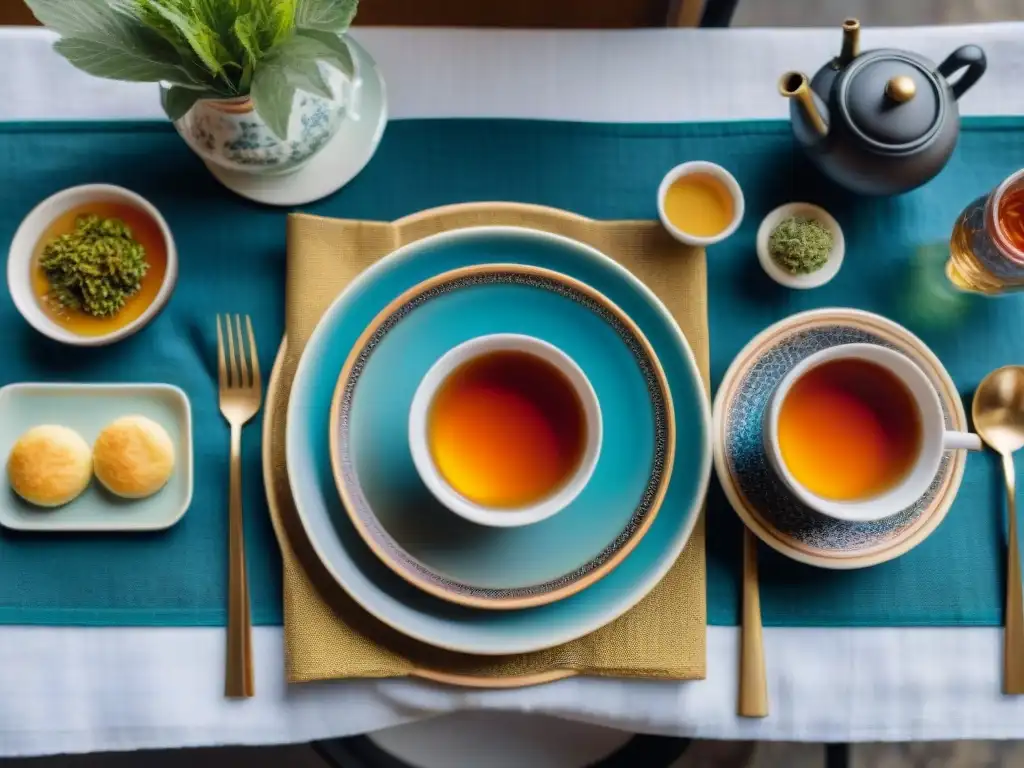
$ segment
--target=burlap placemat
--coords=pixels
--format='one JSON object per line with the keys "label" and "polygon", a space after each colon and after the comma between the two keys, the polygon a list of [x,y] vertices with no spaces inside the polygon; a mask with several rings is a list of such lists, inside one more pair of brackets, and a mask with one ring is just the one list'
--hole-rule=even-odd
{"label": "burlap placemat", "polygon": [[509,203],[474,203],[431,210],[391,223],[328,219],[298,214],[288,217],[286,335],[267,396],[264,442],[264,469],[272,516],[284,562],[284,627],[287,677],[290,683],[339,678],[416,676],[463,685],[505,687],[532,684],[575,674],[697,680],[705,675],[706,606],[704,524],[699,521],[684,552],[666,576],[646,598],[619,619],[583,638],[544,651],[507,657],[482,657],[441,651],[400,635],[359,608],[331,578],[316,558],[299,524],[288,488],[284,451],[284,420],[291,383],[301,352],[325,309],[358,273],[397,247],[441,231],[481,225],[521,226],[561,234],[594,246],[628,268],[657,294],[679,323],[694,350],[706,385],[708,380],[708,344],[705,254],[672,240],[658,223],[645,221],[595,221],[554,209]]}

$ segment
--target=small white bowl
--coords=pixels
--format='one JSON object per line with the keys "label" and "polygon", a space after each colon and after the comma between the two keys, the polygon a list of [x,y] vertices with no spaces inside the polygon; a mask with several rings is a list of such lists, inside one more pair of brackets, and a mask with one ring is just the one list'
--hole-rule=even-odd
{"label": "small white bowl", "polygon": [[[76,346],[90,347],[107,345],[132,335],[151,321],[169,300],[177,279],[178,263],[175,245],[168,225],[157,209],[140,195],[118,186],[105,184],[87,184],[66,189],[42,201],[24,219],[15,234],[9,250],[7,273],[8,287],[15,305],[26,321],[39,332],[59,342]],[[39,241],[53,221],[68,210],[92,203],[117,202],[136,208],[155,221],[164,238],[167,261],[163,283],[153,301],[138,318],[118,330],[100,336],[85,336],[76,334],[62,327],[48,317],[40,306],[32,285],[32,259]]]}
{"label": "small white bowl", "polygon": [[[783,205],[773,210],[764,218],[757,232],[756,245],[758,258],[764,271],[779,284],[792,289],[811,289],[825,285],[837,274],[842,264],[845,252],[845,243],[842,231],[837,221],[821,207],[809,203],[795,202]],[[776,226],[789,217],[794,217],[815,220],[829,230],[833,238],[833,246],[826,263],[817,271],[806,274],[793,274],[781,267],[771,255],[769,248],[769,239]]]}
{"label": "small white bowl", "polygon": [[[721,166],[707,161],[690,161],[676,166],[667,173],[659,186],[657,197],[658,212],[662,224],[671,235],[679,241],[692,246],[704,247],[720,242],[735,232],[742,220],[745,208],[744,196],[738,183],[731,173]],[[722,182],[733,199],[734,209],[733,219],[727,227],[716,235],[707,237],[695,236],[680,229],[671,222],[666,214],[664,204],[667,191],[673,182],[684,175],[703,173],[713,176]]]}
{"label": "small white bowl", "polygon": [[[516,527],[531,524],[549,518],[569,505],[586,486],[593,474],[600,454],[603,430],[601,412],[596,393],[580,366],[564,352],[548,342],[522,334],[503,333],[477,337],[456,346],[440,357],[428,371],[417,388],[410,408],[409,439],[413,462],[424,484],[442,504],[455,513],[477,524],[494,527]],[[497,351],[513,351],[529,353],[551,364],[569,380],[582,405],[587,434],[582,457],[576,471],[548,496],[530,505],[517,508],[490,508],[469,500],[449,484],[435,465],[429,446],[427,423],[430,406],[440,386],[456,368],[473,359]]]}

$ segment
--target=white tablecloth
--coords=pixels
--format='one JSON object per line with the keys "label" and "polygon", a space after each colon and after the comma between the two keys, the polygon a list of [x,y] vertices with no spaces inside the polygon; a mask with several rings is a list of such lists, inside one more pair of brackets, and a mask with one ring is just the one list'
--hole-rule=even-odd
{"label": "white tablecloth", "polygon": [[[1024,738],[1024,699],[1000,696],[1001,633],[996,629],[767,629],[765,633],[771,715],[762,721],[736,718],[737,630],[709,627],[707,680],[682,684],[579,678],[519,691],[466,691],[407,681],[353,681],[289,687],[283,682],[281,629],[257,628],[254,634],[258,696],[246,702],[222,698],[224,631],[206,628],[126,629],[0,627],[0,756],[195,745],[295,742],[358,733],[470,707],[544,713],[637,731],[710,738],[830,741],[983,738]],[[599,32],[365,29],[355,35],[378,59],[387,80],[393,117],[497,116],[612,121],[662,121],[784,117],[787,107],[775,88],[778,74],[793,67],[812,72],[839,49],[838,30],[658,30]],[[46,34],[36,30],[0,29],[0,119],[161,117],[155,87],[95,80],[75,71],[50,51]],[[964,113],[1024,114],[1024,23],[980,26],[865,31],[863,47],[903,46],[940,60],[961,43],[981,43],[989,56],[989,72],[961,101]]]}

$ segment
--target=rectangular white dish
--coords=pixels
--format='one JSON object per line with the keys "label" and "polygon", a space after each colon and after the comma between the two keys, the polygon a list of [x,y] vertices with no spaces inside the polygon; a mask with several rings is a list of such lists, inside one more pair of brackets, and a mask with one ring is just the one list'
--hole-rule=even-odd
{"label": "rectangular white dish", "polygon": [[[0,492],[0,525],[11,529],[29,531],[140,531],[165,529],[176,523],[189,507],[193,492],[193,462],[191,410],[187,395],[178,387],[162,384],[65,384],[19,383],[0,388],[0,453],[5,465],[4,487]],[[19,497],[6,481],[6,459],[19,436],[32,427],[44,424],[62,425],[77,431],[91,446],[102,429],[117,417],[142,414],[166,428],[175,446],[175,468],[167,485],[151,497],[133,500],[118,498],[103,488],[95,478],[80,496],[62,507],[49,509],[33,506]]]}

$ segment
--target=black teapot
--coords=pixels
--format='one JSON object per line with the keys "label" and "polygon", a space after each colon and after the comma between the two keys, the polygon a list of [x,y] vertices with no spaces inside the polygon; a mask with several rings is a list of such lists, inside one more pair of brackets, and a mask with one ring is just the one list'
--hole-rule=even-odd
{"label": "black teapot", "polygon": [[[929,59],[908,51],[880,48],[859,53],[859,21],[848,18],[844,23],[841,53],[819,70],[809,82],[802,72],[786,72],[779,81],[780,94],[791,99],[790,113],[794,137],[824,173],[844,187],[861,194],[894,195],[919,187],[939,173],[952,153],[960,133],[957,99],[981,78],[987,65],[983,50],[976,45],[966,45],[954,51],[937,67]],[[961,70],[965,71],[952,83],[948,79]]]}

